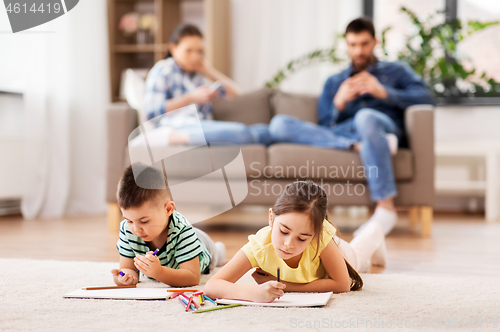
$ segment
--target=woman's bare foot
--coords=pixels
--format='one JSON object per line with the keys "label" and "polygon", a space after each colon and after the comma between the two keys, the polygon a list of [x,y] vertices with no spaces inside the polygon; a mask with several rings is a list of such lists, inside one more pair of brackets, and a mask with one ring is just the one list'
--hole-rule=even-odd
{"label": "woman's bare foot", "polygon": [[169,144],[171,145],[175,145],[188,144],[189,142],[189,135],[187,132],[183,131],[172,131],[169,137]]}

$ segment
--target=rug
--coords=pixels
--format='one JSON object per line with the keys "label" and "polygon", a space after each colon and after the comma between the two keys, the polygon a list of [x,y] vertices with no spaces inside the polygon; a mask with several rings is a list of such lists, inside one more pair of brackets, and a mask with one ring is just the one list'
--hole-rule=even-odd
{"label": "rug", "polygon": [[[361,274],[365,284],[361,291],[333,295],[327,306],[318,308],[291,308],[239,307],[200,314],[187,313],[177,300],[155,301],[64,299],[64,294],[84,286],[112,284],[110,270],[116,267],[118,263],[17,259],[0,259],[0,331],[188,331],[314,331],[387,329],[408,330],[420,329],[465,331],[483,329],[500,330],[500,280],[491,278],[460,277],[410,276],[395,274]],[[246,284],[255,283],[248,272],[239,282]],[[160,287],[160,283],[149,281],[139,286]],[[202,284],[206,283],[210,275],[202,276]]]}

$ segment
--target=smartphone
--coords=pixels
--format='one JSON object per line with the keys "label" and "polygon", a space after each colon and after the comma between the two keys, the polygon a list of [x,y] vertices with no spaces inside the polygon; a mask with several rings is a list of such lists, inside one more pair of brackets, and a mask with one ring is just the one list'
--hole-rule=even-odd
{"label": "smartphone", "polygon": [[223,83],[219,81],[215,81],[217,82],[212,83],[209,89],[210,93],[212,93],[218,90],[223,87]]}

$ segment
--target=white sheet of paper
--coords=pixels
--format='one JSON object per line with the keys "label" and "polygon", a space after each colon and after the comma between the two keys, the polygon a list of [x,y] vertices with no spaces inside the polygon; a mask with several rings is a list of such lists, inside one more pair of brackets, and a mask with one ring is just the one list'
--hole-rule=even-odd
{"label": "white sheet of paper", "polygon": [[124,299],[145,300],[166,299],[166,297],[172,293],[167,293],[167,288],[141,288],[122,288],[112,289],[90,290],[82,290],[82,289],[73,291],[64,295],[65,298],[88,298],[111,299]]}
{"label": "white sheet of paper", "polygon": [[260,306],[287,307],[300,307],[319,306],[323,306],[327,304],[333,293],[334,292],[327,292],[323,293],[285,293],[281,298],[269,303],[265,303],[245,301],[240,300],[226,299],[217,299],[215,303],[224,304],[232,304],[239,303],[243,305]]}

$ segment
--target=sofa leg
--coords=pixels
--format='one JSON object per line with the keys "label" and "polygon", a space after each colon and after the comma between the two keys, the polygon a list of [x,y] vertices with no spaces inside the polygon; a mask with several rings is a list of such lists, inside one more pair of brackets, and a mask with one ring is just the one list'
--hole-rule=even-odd
{"label": "sofa leg", "polygon": [[433,208],[429,206],[422,206],[420,209],[421,221],[422,219],[421,235],[425,237],[430,237],[432,232],[433,211]]}
{"label": "sofa leg", "polygon": [[113,233],[117,233],[119,230],[119,226],[122,218],[122,214],[120,209],[117,203],[108,203],[108,211],[107,215],[108,223],[108,230]]}
{"label": "sofa leg", "polygon": [[412,206],[411,208],[410,206],[409,214],[410,228],[413,230],[417,228],[419,221],[419,207],[417,206]]}

